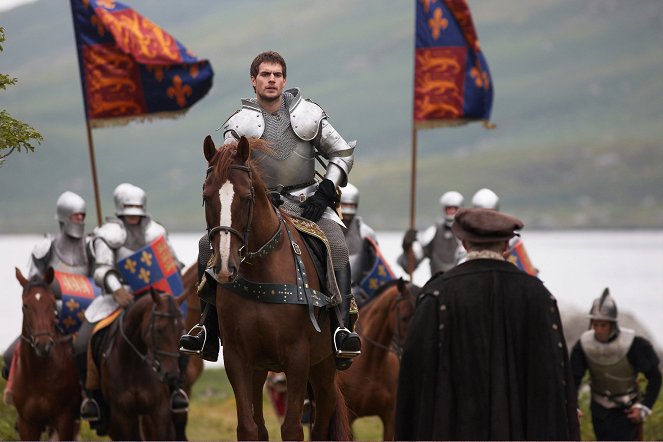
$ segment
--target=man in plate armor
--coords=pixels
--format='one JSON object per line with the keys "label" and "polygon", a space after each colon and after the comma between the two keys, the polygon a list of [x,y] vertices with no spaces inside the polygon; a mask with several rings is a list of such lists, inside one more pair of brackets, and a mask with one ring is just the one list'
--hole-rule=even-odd
{"label": "man in plate armor", "polygon": [[[242,107],[223,124],[224,144],[236,141],[242,136],[260,138],[270,142],[271,153],[252,151],[253,156],[258,159],[264,172],[263,179],[269,189],[280,196],[277,202],[286,213],[308,219],[317,223],[330,243],[334,274],[342,297],[341,311],[344,324],[336,324],[334,343],[339,370],[349,367],[352,358],[360,354],[361,343],[358,335],[354,332],[350,310],[355,303],[352,299],[347,245],[344,239],[341,220],[333,209],[338,201],[337,192],[339,187],[345,186],[354,160],[354,142],[347,143],[328,121],[328,117],[322,108],[310,100],[303,98],[298,88],[284,90],[286,82],[286,61],[274,50],[260,53],[253,61],[250,68],[250,78],[257,98],[242,99]],[[183,335],[181,342],[183,352],[200,353],[207,342],[218,347],[216,316],[212,313],[205,315],[211,325],[205,327],[209,337],[202,331],[195,335]],[[317,154],[328,160],[324,177],[319,183],[315,179],[315,163]],[[209,245],[202,244],[200,257],[208,254]],[[203,357],[215,359],[213,352],[203,352]],[[336,322],[336,315],[331,315],[332,320]]]}
{"label": "man in plate armor", "polygon": [[[403,252],[397,260],[398,264],[407,272],[415,269],[425,258],[429,258],[431,272],[431,276],[439,272],[445,272],[456,266],[464,255],[464,251],[460,243],[453,233],[451,229],[455,215],[459,208],[463,206],[464,198],[458,191],[447,191],[440,197],[441,218],[433,225],[420,234],[416,229],[409,229],[404,236],[402,244]],[[410,262],[413,257],[414,261]]]}
{"label": "man in plate armor", "polygon": [[[359,201],[359,189],[349,182],[342,190],[340,202],[343,221],[346,227],[345,238],[348,248],[351,271],[352,291],[358,306],[361,307],[372,298],[379,287],[378,284],[362,284],[369,275],[375,266],[376,260],[381,258],[375,232],[371,227],[367,225],[357,213]],[[394,278],[393,274],[385,262],[383,262],[386,271],[382,277],[376,276],[375,281],[379,281],[380,285]]]}
{"label": "man in plate armor", "polygon": [[[93,280],[102,288],[104,295],[96,299],[88,308],[85,315],[86,320],[81,327],[78,338],[75,343],[74,350],[78,360],[85,361],[88,344],[95,324],[116,310],[118,306],[126,307],[134,301],[135,288],[128,284],[127,278],[119,264],[138,251],[158,241],[165,241],[170,254],[170,258],[175,260],[178,272],[183,266],[177,259],[174,251],[167,238],[167,230],[146,212],[146,193],[140,188],[128,183],[124,183],[117,186],[113,193],[116,218],[110,218],[101,226],[96,228],[92,246],[95,267]],[[102,395],[98,388],[88,388],[86,384],[86,396],[81,406],[81,417],[93,423],[103,419],[99,403]],[[182,380],[171,386],[171,410],[179,412],[188,410],[188,397],[180,387]],[[180,359],[181,372],[185,371],[187,360],[183,355]],[[78,368],[86,373],[90,368]],[[151,285],[157,281],[149,281]]]}
{"label": "man in plate armor", "polygon": [[[30,259],[28,277],[29,279],[36,276],[44,278],[48,268],[52,267],[55,271],[69,274],[82,275],[88,277],[92,276],[93,264],[88,246],[90,238],[85,236],[84,232],[85,228],[86,204],[84,199],[72,191],[64,191],[57,200],[55,218],[59,225],[59,233],[54,236],[48,234],[33,248]],[[2,372],[3,377],[8,380],[14,352],[20,339],[16,338],[3,355],[5,365]],[[62,307],[61,298],[57,302],[59,312]]]}
{"label": "man in plate armor", "polygon": [[[636,335],[633,330],[619,327],[616,303],[606,287],[601,297],[594,300],[589,314],[590,322],[590,329],[583,333],[573,348],[570,359],[576,387],[579,389],[586,370],[590,371],[591,409],[593,425],[597,440],[642,440],[642,424],[651,413],[661,388],[661,374],[658,357],[650,342],[644,338]],[[637,378],[638,373],[643,373],[649,382],[643,396],[639,390]]]}
{"label": "man in plate armor", "polygon": [[[519,235],[511,239],[509,243],[509,247],[505,253],[505,259],[532,276],[538,276],[539,270],[533,265],[525,248],[523,240]],[[481,188],[473,195],[471,203],[473,208],[481,208],[499,211],[500,200],[497,194],[489,188]]]}

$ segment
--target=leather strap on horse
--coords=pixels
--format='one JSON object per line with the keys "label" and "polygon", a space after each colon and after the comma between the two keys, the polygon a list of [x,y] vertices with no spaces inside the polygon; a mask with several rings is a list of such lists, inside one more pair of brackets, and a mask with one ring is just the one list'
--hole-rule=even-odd
{"label": "leather strap on horse", "polygon": [[[282,222],[293,250],[297,281],[295,284],[277,283],[258,283],[247,280],[239,275],[234,282],[222,284],[225,288],[229,289],[243,297],[267,303],[290,304],[308,304],[309,316],[312,324],[317,332],[322,332],[315,316],[314,307],[323,307],[332,304],[332,299],[323,293],[310,287],[306,270],[301,255],[301,250],[299,246],[294,240],[290,229],[286,223]],[[213,272],[212,269],[207,269],[205,273]]]}

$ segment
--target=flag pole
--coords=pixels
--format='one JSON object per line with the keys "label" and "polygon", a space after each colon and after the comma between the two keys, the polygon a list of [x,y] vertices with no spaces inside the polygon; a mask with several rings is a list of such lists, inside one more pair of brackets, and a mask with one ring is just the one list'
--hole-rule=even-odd
{"label": "flag pole", "polygon": [[[412,137],[411,141],[412,147],[411,172],[411,181],[410,185],[411,189],[410,198],[410,229],[415,229],[416,199],[416,180],[417,158],[417,131],[415,122],[413,117],[412,124]],[[408,251],[408,273],[410,282],[413,282],[413,274],[415,265],[414,260],[415,259],[413,250],[411,247]]]}
{"label": "flag pole", "polygon": [[97,177],[96,162],[94,150],[94,146],[92,134],[92,129],[89,121],[86,116],[86,126],[90,159],[94,193],[97,218],[97,225],[100,226],[102,225],[102,215],[100,203],[98,180]]}

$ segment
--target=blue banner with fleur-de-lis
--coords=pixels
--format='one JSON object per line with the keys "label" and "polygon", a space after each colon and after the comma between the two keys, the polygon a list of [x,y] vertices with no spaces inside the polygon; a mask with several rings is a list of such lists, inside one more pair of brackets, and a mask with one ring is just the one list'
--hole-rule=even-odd
{"label": "blue banner with fleur-de-lis", "polygon": [[163,236],[160,236],[150,244],[138,250],[131,255],[117,262],[116,267],[123,277],[125,282],[130,286],[135,293],[139,293],[151,287],[179,296],[184,291],[181,276],[175,260],[166,240]]}
{"label": "blue banner with fleur-de-lis", "polygon": [[86,116],[92,127],[124,124],[135,119],[178,116],[207,94],[212,85],[213,71],[208,60],[200,59],[164,30],[126,5],[114,0],[71,0],[71,4],[78,55],[81,81],[83,86]]}

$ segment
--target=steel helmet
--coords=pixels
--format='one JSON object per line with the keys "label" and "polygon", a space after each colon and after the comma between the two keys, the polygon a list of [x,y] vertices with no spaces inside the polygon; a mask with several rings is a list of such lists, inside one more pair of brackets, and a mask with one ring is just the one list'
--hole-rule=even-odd
{"label": "steel helmet", "polygon": [[441,206],[442,212],[444,219],[448,222],[452,222],[454,218],[455,214],[447,215],[446,210],[447,207],[455,207],[459,208],[463,206],[464,201],[464,197],[459,192],[455,191],[447,191],[441,196],[439,201]]}
{"label": "steel helmet", "polygon": [[[340,201],[341,203],[341,211],[343,215],[355,215],[356,213],[359,201],[359,191],[357,187],[350,183],[347,183],[345,187],[342,188]],[[348,204],[345,207],[344,204]]]}
{"label": "steel helmet", "polygon": [[618,312],[616,304],[614,300],[610,295],[608,288],[605,288],[600,298],[594,300],[588,316],[592,320],[600,320],[604,321],[617,322]]}
{"label": "steel helmet", "polygon": [[475,208],[483,208],[488,209],[499,210],[499,198],[496,193],[491,190],[487,188],[482,188],[476,192],[472,198],[472,206]]}
{"label": "steel helmet", "polygon": [[56,204],[56,214],[55,219],[59,222],[63,233],[74,238],[82,238],[84,234],[84,222],[74,222],[70,219],[71,215],[78,213],[86,214],[86,204],[84,199],[74,192],[68,191],[64,191],[59,197]]}
{"label": "steel helmet", "polygon": [[140,188],[128,183],[122,183],[116,187],[113,193],[115,208],[115,212],[116,216],[125,216],[130,215],[147,216],[146,209],[146,193]]}

